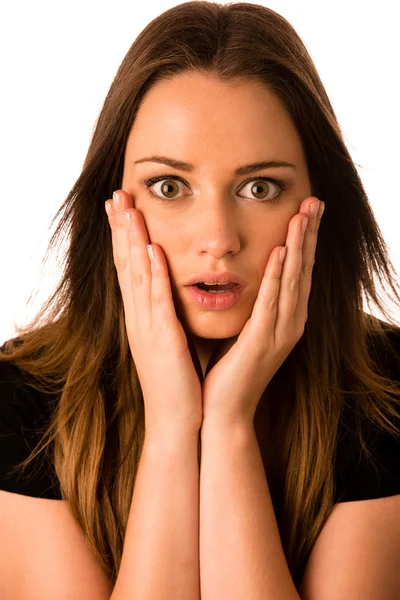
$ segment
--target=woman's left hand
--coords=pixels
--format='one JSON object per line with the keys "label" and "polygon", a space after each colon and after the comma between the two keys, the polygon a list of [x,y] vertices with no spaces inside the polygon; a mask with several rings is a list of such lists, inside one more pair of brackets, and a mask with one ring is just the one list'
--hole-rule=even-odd
{"label": "woman's left hand", "polygon": [[[281,246],[274,248],[270,255],[256,301],[251,316],[238,336],[230,338],[219,347],[217,354],[212,361],[214,365],[204,378],[202,385],[203,407],[203,424],[211,420],[227,423],[244,423],[252,425],[258,403],[269,382],[302,336],[308,316],[308,302],[310,293],[318,230],[325,204],[320,201],[318,215],[310,216],[309,205],[319,199],[309,196],[302,204],[299,211],[290,221],[286,241],[287,250],[283,265],[278,260]],[[307,228],[303,236],[301,226],[304,219],[304,215],[309,216]]]}

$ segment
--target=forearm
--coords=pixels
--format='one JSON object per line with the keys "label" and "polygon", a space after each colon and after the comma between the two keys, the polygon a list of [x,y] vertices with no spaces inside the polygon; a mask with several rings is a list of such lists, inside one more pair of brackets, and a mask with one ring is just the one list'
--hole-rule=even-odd
{"label": "forearm", "polygon": [[300,600],[291,576],[282,547],[266,477],[255,431],[252,427],[227,426],[204,422],[201,433],[200,504],[200,550],[201,596],[202,600],[279,600]]}
{"label": "forearm", "polygon": [[146,435],[135,484],[126,534],[120,570],[111,600],[193,600],[200,599],[199,562],[199,474],[198,449],[199,431],[187,433],[183,432],[166,435]]}

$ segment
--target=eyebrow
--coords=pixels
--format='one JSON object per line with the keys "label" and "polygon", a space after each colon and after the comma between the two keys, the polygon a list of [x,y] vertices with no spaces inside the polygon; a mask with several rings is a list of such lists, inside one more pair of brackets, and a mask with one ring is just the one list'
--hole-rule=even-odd
{"label": "eyebrow", "polygon": [[[239,167],[234,171],[234,175],[244,175],[264,169],[275,167],[287,167],[295,169],[297,168],[294,164],[284,161],[272,161],[262,161],[253,163]],[[132,165],[148,162],[153,162],[167,165],[181,171],[191,172],[196,168],[192,164],[170,158],[163,156],[151,156],[149,157],[145,157],[133,162]]]}

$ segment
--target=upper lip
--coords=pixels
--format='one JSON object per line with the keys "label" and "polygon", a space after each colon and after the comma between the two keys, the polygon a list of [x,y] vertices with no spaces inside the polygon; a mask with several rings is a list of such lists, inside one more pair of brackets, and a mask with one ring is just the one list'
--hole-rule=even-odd
{"label": "upper lip", "polygon": [[224,272],[204,272],[195,274],[190,277],[186,284],[187,285],[192,285],[200,282],[209,283],[232,283],[236,283],[244,287],[248,284],[239,276],[232,272],[226,271]]}

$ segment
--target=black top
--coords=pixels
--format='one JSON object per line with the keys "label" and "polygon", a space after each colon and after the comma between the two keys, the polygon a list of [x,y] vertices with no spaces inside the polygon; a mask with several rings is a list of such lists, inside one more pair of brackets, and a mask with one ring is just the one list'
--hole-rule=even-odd
{"label": "black top", "polygon": [[[9,469],[28,457],[43,433],[50,417],[55,400],[51,397],[42,395],[29,385],[22,372],[13,364],[0,362],[0,489],[29,496],[53,499],[61,499],[59,483],[52,465],[46,462],[42,453],[31,462],[24,473],[9,474]],[[352,435],[354,419],[349,411],[345,410],[343,418],[347,425],[345,429],[340,429],[336,464],[335,468],[336,480],[335,503],[376,498],[400,494],[400,440],[393,435],[377,430],[367,438],[368,447],[371,451],[374,461],[367,460],[364,453],[360,455],[360,446],[355,444]],[[400,382],[400,371],[385,354],[379,362],[382,366],[382,373]],[[400,329],[395,329],[388,334],[400,357]],[[400,427],[400,417],[395,424]]]}
{"label": "black top", "polygon": [[[27,384],[27,376],[15,364],[0,362],[0,489],[29,496],[53,499],[61,499],[61,494],[58,479],[54,470],[46,461],[42,452],[22,471],[18,471],[14,474],[9,474],[9,469],[24,460],[29,456],[43,434],[46,426],[51,416],[52,397],[42,395],[36,390]],[[4,351],[5,345],[0,348]]]}

